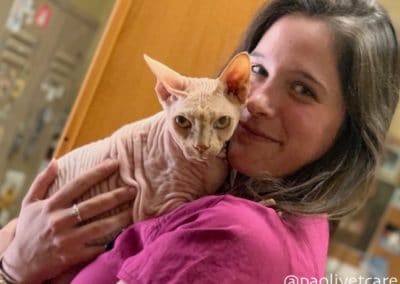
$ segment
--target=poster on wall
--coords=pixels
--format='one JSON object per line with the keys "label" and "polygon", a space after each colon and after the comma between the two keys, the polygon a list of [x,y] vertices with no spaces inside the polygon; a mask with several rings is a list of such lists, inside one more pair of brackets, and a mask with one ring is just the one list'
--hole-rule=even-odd
{"label": "poster on wall", "polygon": [[400,210],[400,188],[397,188],[393,193],[393,195],[391,200],[391,204],[394,208],[395,207]]}
{"label": "poster on wall", "polygon": [[22,192],[26,176],[24,172],[13,170],[8,170],[5,174],[4,182],[0,186],[0,226],[4,226],[11,218],[11,210],[19,196]]}
{"label": "poster on wall", "polygon": [[43,3],[42,3],[37,10],[34,17],[34,23],[40,28],[46,28],[48,25],[52,16],[52,10],[50,6]]}
{"label": "poster on wall", "polygon": [[379,168],[378,173],[378,177],[382,180],[396,187],[399,183],[400,171],[400,147],[397,145],[391,144],[393,145],[386,145],[385,148],[385,154],[382,162],[382,166]]}
{"label": "poster on wall", "polygon": [[34,13],[33,0],[14,0],[13,4],[10,10],[6,23],[6,28],[11,32],[17,33],[18,32],[23,28],[24,24],[28,24],[28,25],[32,24],[33,20]]}

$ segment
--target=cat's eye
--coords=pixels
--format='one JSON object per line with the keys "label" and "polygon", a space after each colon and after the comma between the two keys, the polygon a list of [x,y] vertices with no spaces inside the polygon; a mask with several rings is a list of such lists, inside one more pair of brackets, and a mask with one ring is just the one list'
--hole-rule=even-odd
{"label": "cat's eye", "polygon": [[178,126],[182,128],[187,128],[191,127],[191,123],[188,119],[181,115],[179,115],[175,117],[175,121]]}
{"label": "cat's eye", "polygon": [[227,128],[230,124],[230,117],[226,116],[223,116],[221,117],[217,120],[215,121],[214,126],[214,127],[218,129],[222,129]]}

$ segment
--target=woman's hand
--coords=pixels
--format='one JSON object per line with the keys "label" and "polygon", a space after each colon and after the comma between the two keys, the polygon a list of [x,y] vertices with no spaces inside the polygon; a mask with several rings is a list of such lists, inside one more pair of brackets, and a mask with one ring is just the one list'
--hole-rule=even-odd
{"label": "woman's hand", "polygon": [[5,250],[9,245],[14,237],[16,228],[17,220],[18,219],[14,219],[11,221],[5,226],[0,230],[0,256],[2,255]]}
{"label": "woman's hand", "polygon": [[[75,199],[83,194],[87,190],[115,172],[118,168],[118,162],[109,160],[83,174],[62,188],[49,198],[44,199],[51,184],[57,175],[58,168],[56,162],[52,161],[46,169],[36,178],[23,201],[14,239],[4,253],[3,258],[3,267],[7,273],[19,282],[35,283],[51,278],[80,262],[87,261],[104,251],[104,246],[87,245],[94,240],[127,226],[131,223],[131,208],[113,216],[81,226],[76,226],[79,222],[77,216],[73,214],[72,205]],[[122,187],[82,202],[78,206],[82,221],[116,207],[133,199],[135,195],[132,189]]]}

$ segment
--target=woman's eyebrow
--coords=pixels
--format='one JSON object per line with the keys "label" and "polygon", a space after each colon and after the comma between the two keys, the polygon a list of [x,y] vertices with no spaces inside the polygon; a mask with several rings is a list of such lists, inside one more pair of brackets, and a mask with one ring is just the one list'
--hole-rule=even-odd
{"label": "woman's eyebrow", "polygon": [[264,55],[262,53],[255,51],[254,51],[250,53],[250,56],[257,57],[262,57],[263,59]]}

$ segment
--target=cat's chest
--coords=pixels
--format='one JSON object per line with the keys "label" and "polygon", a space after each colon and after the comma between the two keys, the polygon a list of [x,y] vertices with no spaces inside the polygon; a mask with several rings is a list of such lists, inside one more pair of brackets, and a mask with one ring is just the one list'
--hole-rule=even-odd
{"label": "cat's chest", "polygon": [[200,163],[192,162],[186,159],[178,147],[171,141],[159,141],[155,143],[146,139],[147,148],[146,146],[144,150],[148,153],[144,154],[143,165],[147,178],[155,186],[160,186],[163,184],[168,184],[184,182],[188,184],[203,182],[206,177],[208,170],[208,163]]}
{"label": "cat's chest", "polygon": [[203,162],[200,162],[186,159],[183,153],[171,137],[160,135],[143,134],[141,138],[140,153],[141,159],[137,162],[135,167],[141,167],[140,171],[143,175],[142,179],[147,181],[147,185],[153,189],[164,189],[168,191],[171,190],[166,188],[174,188],[175,190],[181,188],[190,188],[194,191],[206,191],[211,190],[224,179],[226,172],[226,163],[215,157]]}

